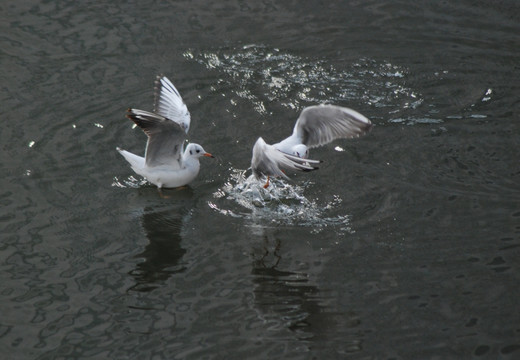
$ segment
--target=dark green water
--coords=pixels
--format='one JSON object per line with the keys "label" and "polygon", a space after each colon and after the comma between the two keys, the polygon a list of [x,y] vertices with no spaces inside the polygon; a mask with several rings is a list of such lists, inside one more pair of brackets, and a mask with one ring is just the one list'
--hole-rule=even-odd
{"label": "dark green water", "polygon": [[[0,348],[6,359],[516,359],[520,357],[520,124],[520,5],[515,1],[442,3],[423,1],[361,1],[327,2],[189,1],[93,2],[29,0],[0,5],[0,111],[3,124],[0,130]],[[293,175],[288,190],[296,195],[259,208],[240,192],[238,175],[249,167],[252,147],[259,135],[272,144],[289,134],[302,107],[327,102],[352,107],[370,118],[376,126],[368,136],[350,141],[338,141],[312,152],[312,157],[325,160],[318,172]],[[117,145],[142,154],[146,137],[123,116],[128,106],[152,110],[154,77],[165,73],[179,89],[192,114],[190,137],[219,159],[203,159],[201,173],[189,189],[164,191],[169,198],[161,198],[154,187],[141,182],[115,150]]]}

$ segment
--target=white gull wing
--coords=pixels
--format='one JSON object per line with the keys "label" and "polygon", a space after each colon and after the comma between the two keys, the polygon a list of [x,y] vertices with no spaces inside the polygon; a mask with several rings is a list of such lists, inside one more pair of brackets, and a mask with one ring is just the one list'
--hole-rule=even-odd
{"label": "white gull wing", "polygon": [[152,167],[166,165],[172,168],[181,168],[182,164],[183,143],[186,138],[186,134],[180,125],[160,115],[145,111],[136,109],[128,109],[127,117],[143,130],[148,137],[145,154],[145,163],[147,167]]}
{"label": "white gull wing", "polygon": [[256,178],[260,178],[263,176],[281,176],[287,179],[289,179],[282,170],[281,168],[305,171],[310,171],[315,170],[318,168],[312,165],[320,163],[318,160],[304,159],[284,153],[278,150],[274,146],[267,144],[260,136],[253,147],[253,153],[251,165],[252,171]]}
{"label": "white gull wing", "polygon": [[191,117],[187,107],[178,91],[168,78],[164,76],[157,76],[155,83],[155,87],[154,112],[179,124],[184,130],[187,133],[190,127]]}
{"label": "white gull wing", "polygon": [[299,142],[310,148],[317,147],[329,143],[338,138],[348,138],[357,137],[368,132],[371,128],[372,124],[370,120],[356,111],[349,108],[332,105],[319,105],[315,106],[306,107],[301,113],[295,125],[292,136],[298,138]]}

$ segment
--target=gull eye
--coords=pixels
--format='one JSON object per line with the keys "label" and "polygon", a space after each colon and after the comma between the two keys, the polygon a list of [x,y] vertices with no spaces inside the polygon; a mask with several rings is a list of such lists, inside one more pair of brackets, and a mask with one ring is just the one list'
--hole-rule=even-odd
{"label": "gull eye", "polygon": [[200,149],[197,149],[196,152],[199,153],[200,153]]}

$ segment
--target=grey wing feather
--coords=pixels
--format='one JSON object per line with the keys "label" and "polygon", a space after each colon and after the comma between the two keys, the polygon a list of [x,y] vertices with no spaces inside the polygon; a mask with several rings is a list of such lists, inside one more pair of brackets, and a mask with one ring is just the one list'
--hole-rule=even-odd
{"label": "grey wing feather", "polygon": [[148,141],[146,146],[145,159],[146,165],[151,167],[161,165],[180,166],[183,149],[183,145],[186,135],[181,126],[175,122],[173,122],[163,116],[153,113],[136,109],[128,109],[127,117],[142,129],[148,137]]}
{"label": "grey wing feather", "polygon": [[354,110],[344,107],[332,105],[318,105],[305,108],[300,115],[294,127],[294,133],[307,147],[311,148],[323,145],[339,138],[346,138],[357,137],[368,132],[372,128],[372,124],[369,119]]}
{"label": "grey wing feather", "polygon": [[186,132],[188,132],[191,120],[191,117],[187,107],[178,91],[168,78],[164,76],[157,76],[155,84],[154,112],[181,125]]}
{"label": "grey wing feather", "polygon": [[289,179],[282,170],[282,168],[295,170],[310,171],[319,169],[312,164],[317,164],[321,161],[308,159],[304,159],[281,152],[271,145],[268,144],[260,137],[255,144],[253,148],[253,153],[251,165],[253,173],[257,179],[263,176],[281,176],[287,179]]}

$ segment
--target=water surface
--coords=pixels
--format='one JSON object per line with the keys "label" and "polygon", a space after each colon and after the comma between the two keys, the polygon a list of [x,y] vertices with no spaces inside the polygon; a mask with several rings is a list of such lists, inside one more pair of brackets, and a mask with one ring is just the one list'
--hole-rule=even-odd
{"label": "water surface", "polygon": [[[519,268],[520,242],[519,51],[520,9],[515,1],[441,3],[422,1],[377,2],[369,1],[287,3],[242,1],[113,2],[108,4],[28,0],[1,6],[0,95],[2,100],[0,220],[0,348],[13,359],[258,359],[273,358],[296,359],[516,359],[520,354]],[[193,116],[189,137],[219,158],[203,160],[200,176],[186,189],[165,191],[166,199],[134,173],[114,149],[118,145],[138,154],[144,150],[145,136],[124,117],[126,107],[152,110],[154,77],[164,73],[176,84]],[[351,107],[368,116],[376,126],[369,135],[355,140],[337,142],[312,151],[311,157],[324,160],[318,172],[291,175],[292,182],[278,182],[268,191],[247,182],[252,147],[259,135],[272,144],[289,134],[302,107],[326,102]]]}

